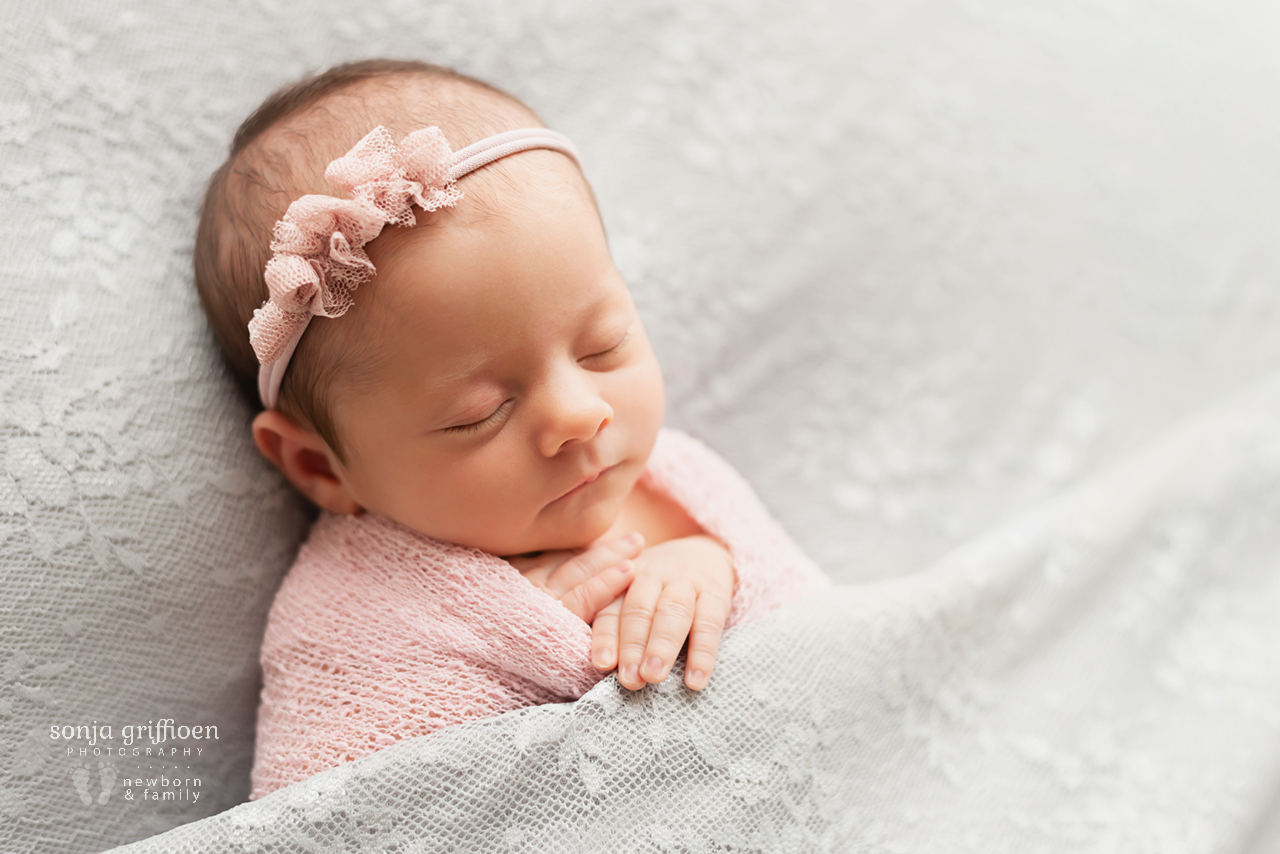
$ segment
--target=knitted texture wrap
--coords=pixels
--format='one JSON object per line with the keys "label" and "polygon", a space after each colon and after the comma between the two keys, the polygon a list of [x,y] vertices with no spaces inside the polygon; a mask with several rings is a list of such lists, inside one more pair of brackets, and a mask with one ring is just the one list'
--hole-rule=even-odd
{"label": "knitted texture wrap", "polygon": [[[496,555],[431,539],[381,517],[323,515],[317,522],[273,603],[261,655],[264,677],[253,772],[252,799],[410,737],[532,705],[577,700],[605,676],[590,664],[591,628]],[[744,479],[705,445],[680,432],[662,430],[642,479],[683,506],[696,522],[730,548],[738,577],[727,627],[755,619],[794,599],[827,588],[830,583],[767,512]]]}

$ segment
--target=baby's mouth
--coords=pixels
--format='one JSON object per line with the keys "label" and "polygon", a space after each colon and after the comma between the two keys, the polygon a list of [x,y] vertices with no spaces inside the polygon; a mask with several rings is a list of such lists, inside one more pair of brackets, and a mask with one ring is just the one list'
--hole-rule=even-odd
{"label": "baby's mouth", "polygon": [[582,491],[612,469],[615,466],[609,466],[585,477],[581,480],[573,487],[554,500],[552,503],[556,503]]}

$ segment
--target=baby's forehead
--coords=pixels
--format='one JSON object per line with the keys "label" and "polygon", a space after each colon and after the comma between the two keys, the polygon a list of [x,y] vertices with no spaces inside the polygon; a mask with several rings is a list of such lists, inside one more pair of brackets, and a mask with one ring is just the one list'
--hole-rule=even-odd
{"label": "baby's forehead", "polygon": [[[273,223],[290,203],[309,193],[344,197],[349,194],[329,185],[323,176],[329,163],[345,155],[374,128],[382,125],[396,142],[425,127],[438,127],[454,151],[498,133],[542,125],[537,116],[512,98],[478,84],[441,82],[411,77],[399,76],[370,80],[333,92],[278,124],[262,137],[262,162],[278,164],[279,184],[272,176],[258,186],[289,186],[269,200]],[[364,322],[350,318],[343,326],[396,324],[399,288],[384,276],[384,263],[403,252],[421,252],[421,243],[446,243],[452,230],[423,227],[451,219],[502,222],[517,231],[521,222],[561,219],[566,211],[588,212],[588,222],[600,223],[594,197],[575,161],[560,152],[534,149],[505,156],[460,178],[457,185],[463,196],[456,205],[431,216],[414,207],[420,225],[416,229],[390,225],[363,247],[375,264],[375,280],[356,297],[357,315],[364,315]],[[380,317],[379,307],[391,308],[391,316]]]}
{"label": "baby's forehead", "polygon": [[[332,161],[344,155],[372,129],[383,125],[396,141],[424,127],[438,127],[454,150],[502,131],[542,125],[537,116],[517,99],[474,80],[419,73],[396,73],[353,82],[276,121],[241,150],[229,187],[232,197],[239,197],[240,219],[268,238],[273,223],[281,217],[291,202],[306,194],[345,195],[325,181],[325,170]],[[483,196],[489,177],[481,173],[509,171],[501,160],[497,169],[488,166],[475,176],[476,196]]]}

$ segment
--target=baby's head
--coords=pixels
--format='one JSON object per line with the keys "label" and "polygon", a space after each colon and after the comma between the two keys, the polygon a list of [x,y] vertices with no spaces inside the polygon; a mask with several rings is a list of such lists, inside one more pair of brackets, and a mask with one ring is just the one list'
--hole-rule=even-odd
{"label": "baby's head", "polygon": [[[253,426],[256,445],[317,506],[337,513],[374,512],[435,538],[503,554],[585,545],[609,529],[646,463],[663,416],[661,374],[628,290],[611,259],[591,190],[572,157],[551,149],[531,149],[503,157],[457,180],[463,198],[431,213],[414,206],[415,225],[389,225],[363,247],[376,272],[354,292],[351,308],[338,318],[312,317],[283,376],[276,407],[259,413]],[[374,61],[339,67],[274,94],[239,129],[229,159],[212,178],[201,217],[195,255],[197,287],[215,333],[242,386],[257,398],[258,359],[250,345],[248,323],[268,295],[264,278],[273,226],[303,194],[349,197],[324,181],[325,168],[380,124],[398,141],[421,128],[438,127],[454,151],[499,133],[543,126],[534,113],[507,94],[443,68],[423,64]]]}

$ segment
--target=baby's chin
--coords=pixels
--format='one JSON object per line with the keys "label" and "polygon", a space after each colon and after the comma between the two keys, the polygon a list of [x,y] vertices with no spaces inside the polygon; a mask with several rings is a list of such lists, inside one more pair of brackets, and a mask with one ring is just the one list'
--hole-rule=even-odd
{"label": "baby's chin", "polygon": [[507,556],[554,550],[569,550],[587,547],[609,532],[620,512],[620,506],[609,506],[614,502],[608,502],[606,506],[596,506],[574,514],[568,519],[543,520],[522,535],[493,541],[497,549],[484,549],[492,553]]}
{"label": "baby's chin", "polygon": [[554,550],[569,550],[587,547],[610,532],[622,513],[632,482],[619,479],[598,482],[602,495],[586,493],[547,505],[531,516],[519,514],[496,514],[487,518],[480,514],[471,514],[465,522],[450,527],[428,517],[399,518],[389,513],[385,515],[403,525],[435,539],[501,556],[512,556]]}
{"label": "baby's chin", "polygon": [[387,516],[402,525],[434,539],[504,557],[554,550],[568,550],[586,547],[606,534],[618,516],[616,509],[609,512],[604,508],[590,508],[587,512],[574,514],[573,518],[562,520],[540,520],[522,530],[503,529],[496,527],[447,532],[423,524],[421,519],[397,519],[393,516]]}
{"label": "baby's chin", "polygon": [[569,550],[587,547],[608,533],[617,514],[612,517],[598,522],[585,520],[571,526],[566,530],[553,530],[542,532],[537,536],[526,541],[527,548],[523,548],[510,554],[556,550]]}

